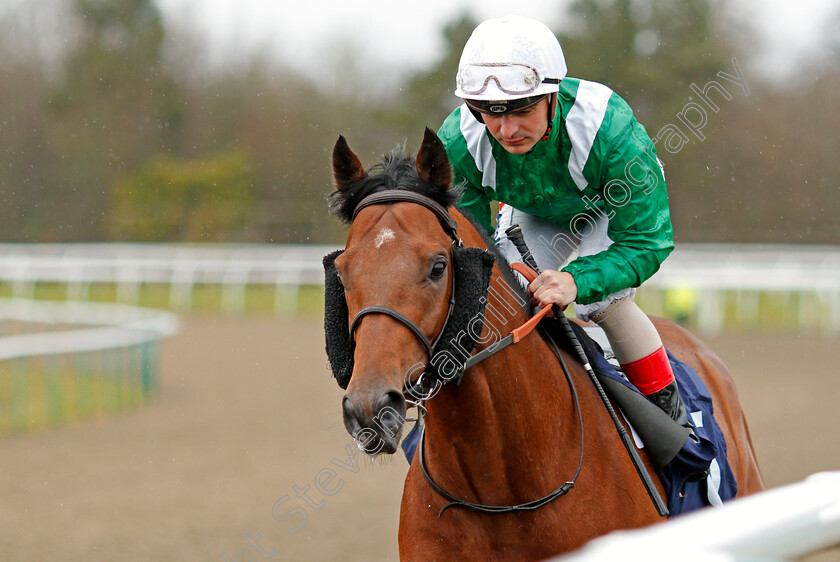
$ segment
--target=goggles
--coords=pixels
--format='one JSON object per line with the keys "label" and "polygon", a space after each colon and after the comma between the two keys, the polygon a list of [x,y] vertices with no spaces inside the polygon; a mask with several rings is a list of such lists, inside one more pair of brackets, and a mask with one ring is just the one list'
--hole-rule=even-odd
{"label": "goggles", "polygon": [[553,84],[559,84],[560,80],[555,78],[542,78],[534,67],[519,63],[475,63],[462,66],[457,77],[457,84],[460,90],[467,96],[473,96],[483,94],[492,80],[500,91],[506,94],[519,96],[533,93],[542,83]]}

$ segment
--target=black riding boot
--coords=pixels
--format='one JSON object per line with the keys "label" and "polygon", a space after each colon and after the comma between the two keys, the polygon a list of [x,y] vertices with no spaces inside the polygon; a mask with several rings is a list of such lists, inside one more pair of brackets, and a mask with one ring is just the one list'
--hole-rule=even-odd
{"label": "black riding boot", "polygon": [[690,437],[695,441],[699,441],[694,432],[694,427],[689,420],[678,390],[677,382],[674,380],[665,387],[658,391],[648,396],[651,401],[666,413],[675,421],[682,426],[690,429],[691,433]]}
{"label": "black riding boot", "polygon": [[662,389],[649,395],[649,399],[672,418],[683,426],[687,421],[687,415],[683,404],[679,394],[676,381],[674,380]]}

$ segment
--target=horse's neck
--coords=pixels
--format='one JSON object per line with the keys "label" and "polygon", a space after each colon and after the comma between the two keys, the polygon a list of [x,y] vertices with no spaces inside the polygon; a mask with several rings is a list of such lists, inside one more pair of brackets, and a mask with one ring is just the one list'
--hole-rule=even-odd
{"label": "horse's neck", "polygon": [[[522,398],[534,396],[552,397],[562,380],[558,363],[552,351],[534,329],[533,333],[516,343],[478,363],[466,372],[459,387],[448,386],[442,393],[440,402],[454,402],[446,405],[458,410],[478,409],[484,417],[490,416],[506,422],[505,417],[521,418],[523,413],[541,415],[546,410],[558,407],[554,400],[539,399],[523,402]],[[475,352],[491,347],[529,319],[525,312],[528,302],[516,285],[517,281],[512,276],[504,277],[498,264],[494,267],[487,295],[482,336]],[[486,248],[483,240],[471,224],[455,214],[466,245]],[[498,406],[517,401],[516,408]],[[467,393],[471,394],[465,401],[462,397]]]}
{"label": "horse's neck", "polygon": [[[430,411],[440,409],[442,413],[472,411],[480,414],[481,419],[495,418],[500,422],[519,419],[526,415],[539,415],[557,408],[555,391],[561,384],[565,385],[557,359],[535,329],[530,335],[483,360],[466,371],[459,386],[447,385],[440,391],[440,396],[429,403]],[[522,308],[522,298],[498,273],[494,273],[488,293],[482,336],[483,343],[478,344],[474,353],[492,347],[514,329],[519,327],[528,320]],[[478,421],[478,427],[487,425],[482,421]],[[512,427],[515,433],[519,428]],[[454,414],[460,418],[463,414]]]}
{"label": "horse's neck", "polygon": [[[465,480],[475,482],[479,480],[491,487],[505,486],[512,481],[522,483],[545,479],[545,470],[551,482],[555,479],[553,472],[566,466],[565,460],[556,456],[557,446],[548,447],[553,452],[546,456],[545,447],[550,443],[579,447],[578,427],[568,387],[556,357],[535,330],[523,339],[475,365],[466,372],[459,386],[448,384],[429,402],[426,433],[429,463],[445,468],[454,485]],[[491,283],[485,316],[484,345],[479,345],[477,350],[490,346],[527,320],[518,301],[522,298],[509,289],[503,279],[496,272]],[[488,470],[508,471],[497,481],[479,476]],[[511,464],[511,458],[523,461]],[[516,497],[516,492],[510,490],[511,497]]]}

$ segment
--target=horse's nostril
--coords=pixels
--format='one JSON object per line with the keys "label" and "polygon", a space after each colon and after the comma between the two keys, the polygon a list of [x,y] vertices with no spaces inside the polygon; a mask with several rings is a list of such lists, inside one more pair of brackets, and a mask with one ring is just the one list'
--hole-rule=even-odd
{"label": "horse's nostril", "polygon": [[396,390],[391,390],[382,395],[376,403],[376,424],[381,427],[383,431],[393,437],[398,433],[405,421],[406,407],[406,402],[402,393]]}
{"label": "horse's nostril", "polygon": [[[396,450],[396,441],[405,422],[406,402],[401,392],[393,389],[380,395],[372,405],[372,409],[364,405],[360,408],[349,395],[345,395],[342,400],[343,419],[346,429],[356,440],[358,446],[368,454],[375,454],[381,451],[392,453]],[[372,417],[366,412],[370,410],[374,413]]]}
{"label": "horse's nostril", "polygon": [[359,419],[360,415],[351,399],[345,395],[342,401],[343,418],[346,429],[354,437],[361,429],[361,425]]}
{"label": "horse's nostril", "polygon": [[406,410],[406,402],[402,393],[396,390],[390,390],[382,395],[377,402],[375,411],[380,412],[385,409],[390,408],[403,417]]}

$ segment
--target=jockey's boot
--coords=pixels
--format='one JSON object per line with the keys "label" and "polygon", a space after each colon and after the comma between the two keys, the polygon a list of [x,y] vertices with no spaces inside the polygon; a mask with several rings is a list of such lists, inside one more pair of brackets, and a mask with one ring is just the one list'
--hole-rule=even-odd
{"label": "jockey's boot", "polygon": [[638,360],[621,365],[625,374],[632,383],[655,404],[679,424],[691,430],[691,439],[697,440],[693,426],[688,419],[687,414],[679,393],[677,384],[669,361],[663,345],[651,354]]}
{"label": "jockey's boot", "polygon": [[680,397],[676,380],[674,380],[662,389],[649,395],[648,398],[656,405],[671,417],[675,421],[683,426],[690,426],[684,406]]}

